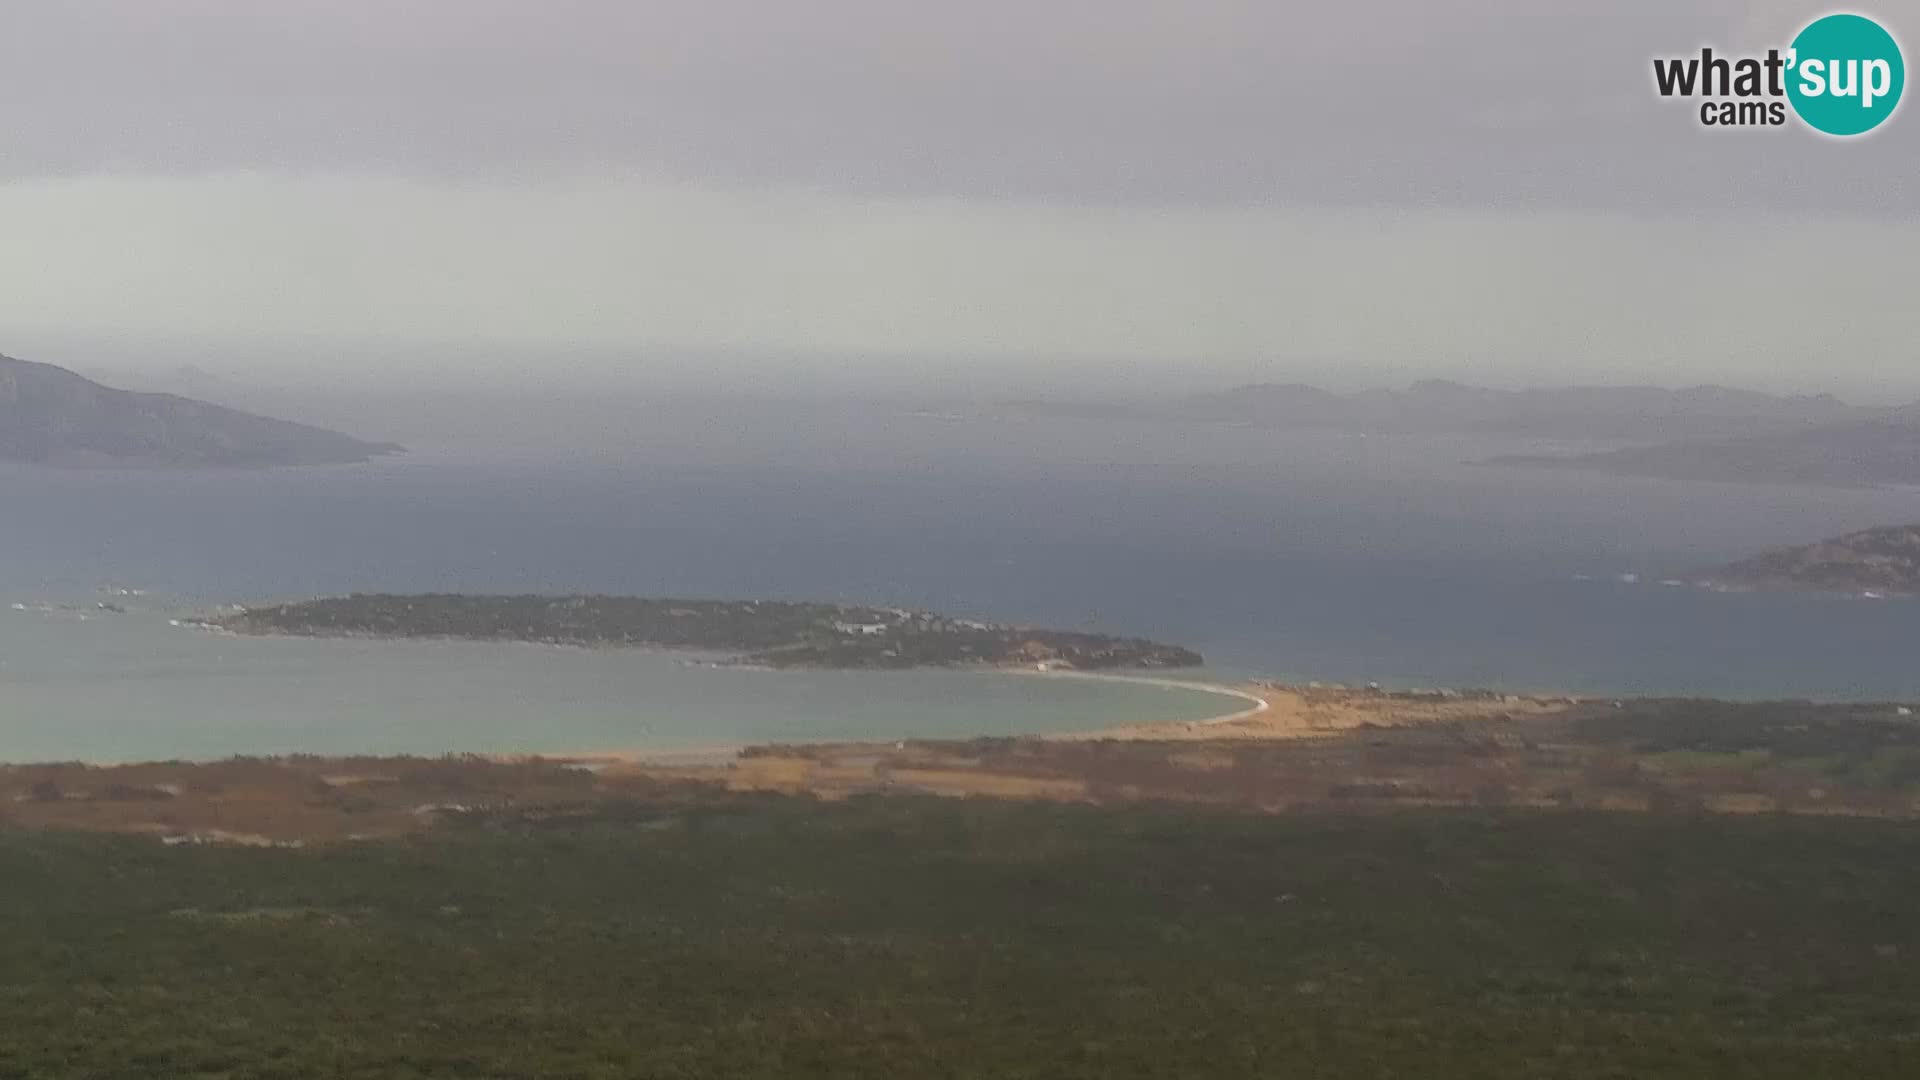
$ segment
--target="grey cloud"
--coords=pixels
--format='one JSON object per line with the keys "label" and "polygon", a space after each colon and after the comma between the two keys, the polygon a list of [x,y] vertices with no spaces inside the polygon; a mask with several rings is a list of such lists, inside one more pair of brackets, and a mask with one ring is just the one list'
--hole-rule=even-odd
{"label": "grey cloud", "polygon": [[[903,0],[333,0],[69,0],[0,9],[0,177],[247,170],[372,172],[479,178],[626,173],[703,183],[795,185],[851,193],[1118,204],[1556,207],[1654,213],[1770,209],[1908,217],[1920,209],[1920,119],[1903,115],[1888,132],[1856,144],[1828,143],[1801,132],[1703,132],[1684,105],[1654,98],[1647,61],[1708,43],[1764,47],[1822,9],[1819,4],[1732,4],[1701,0],[1506,0],[1325,4],[1207,0],[989,0],[936,4]],[[1873,13],[1920,36],[1920,0],[1877,3]]]}

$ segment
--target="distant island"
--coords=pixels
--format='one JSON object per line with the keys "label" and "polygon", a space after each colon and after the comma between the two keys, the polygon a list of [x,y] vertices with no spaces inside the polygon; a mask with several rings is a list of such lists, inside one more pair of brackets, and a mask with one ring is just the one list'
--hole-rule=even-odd
{"label": "distant island", "polygon": [[1165,669],[1199,666],[1203,658],[1192,650],[1136,638],[998,624],[908,609],[806,602],[655,598],[591,595],[553,596],[357,594],[229,611],[206,619],[204,624],[240,634],[331,637],[444,638],[586,646],[644,647],[734,654],[731,663],[779,668],[900,669],[921,667],[1018,666],[1094,671],[1127,668]]}
{"label": "distant island", "polygon": [[1869,420],[1830,424],[1731,438],[1687,438],[1650,446],[1637,446],[1568,456],[1510,456],[1493,459],[1493,464],[1592,471],[1621,475],[1685,480],[1859,487],[1920,484],[1920,407],[1908,406]]}
{"label": "distant island", "polygon": [[396,444],[367,442],[333,431],[242,412],[170,394],[140,393],[110,388],[60,367],[0,356],[0,462],[76,467],[241,468],[358,463],[402,450]]}
{"label": "distant island", "polygon": [[996,403],[995,415],[1221,425],[1254,428],[1463,435],[1550,442],[1554,447],[1488,457],[1482,464],[1685,480],[1849,486],[1920,484],[1920,404],[1851,405],[1829,394],[1779,395],[1715,385],[1668,388],[1649,386],[1582,386],[1497,389],[1431,378],[1400,389],[1376,388],[1341,394],[1305,384],[1257,383],[1214,392],[1150,399],[1020,399]]}
{"label": "distant island", "polygon": [[1866,423],[1899,415],[1899,409],[1851,405],[1829,395],[1782,396],[1710,384],[1676,389],[1647,386],[1574,386],[1505,390],[1431,378],[1402,389],[1377,388],[1342,394],[1303,384],[1257,383],[1220,391],[1149,400],[1020,400],[1000,402],[1001,412],[1083,419],[1135,419],[1282,428],[1324,428],[1374,431],[1481,434],[1490,436],[1635,443],[1793,434],[1826,426]]}
{"label": "distant island", "polygon": [[1810,544],[1773,550],[1700,574],[1700,584],[1731,588],[1815,590],[1882,596],[1920,594],[1920,524],[1873,528]]}

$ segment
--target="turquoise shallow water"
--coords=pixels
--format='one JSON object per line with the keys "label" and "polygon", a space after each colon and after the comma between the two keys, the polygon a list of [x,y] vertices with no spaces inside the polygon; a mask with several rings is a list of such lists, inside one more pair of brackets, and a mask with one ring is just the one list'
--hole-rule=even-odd
{"label": "turquoise shallow water", "polygon": [[1123,683],[965,671],[857,672],[781,672],[712,668],[660,653],[487,643],[239,638],[168,625],[173,611],[153,604],[122,614],[0,609],[0,761],[200,759],[242,754],[319,753],[571,752],[687,748],[749,742],[1055,732],[1152,719],[1199,718],[1236,712],[1244,703],[1217,694]]}
{"label": "turquoise shallow water", "polygon": [[162,610],[91,619],[8,608],[13,602],[93,602],[105,582],[216,602],[363,591],[572,592],[829,600],[924,607],[961,616],[1140,635],[1197,648],[1222,675],[1571,692],[1920,701],[1920,602],[1800,595],[1722,595],[1657,584],[1771,546],[1920,518],[1920,491],[1693,484],[1473,466],[1466,461],[1540,446],[1201,426],[925,421],[867,408],[828,418],[718,416],[663,408],[621,415],[639,446],[565,458],[479,460],[420,452],[362,467],[246,473],[158,473],[0,468],[0,758],[208,756],[285,751],[444,752],[684,747],[753,740],[1040,732],[1236,711],[1240,702],[1153,688],[955,672],[784,674],[683,668],[670,657],[456,644],[231,640],[170,628]]}

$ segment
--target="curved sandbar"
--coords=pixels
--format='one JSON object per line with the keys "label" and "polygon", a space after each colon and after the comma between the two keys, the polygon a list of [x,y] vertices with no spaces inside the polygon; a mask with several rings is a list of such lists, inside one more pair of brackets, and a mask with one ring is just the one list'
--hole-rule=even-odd
{"label": "curved sandbar", "polygon": [[[984,674],[1011,674],[1129,684],[1227,697],[1250,703],[1249,707],[1225,715],[1196,719],[1171,718],[1131,722],[1074,731],[1035,734],[1029,737],[1060,741],[1095,739],[1171,728],[1196,729],[1241,722],[1271,710],[1271,702],[1252,691],[1220,683],[1056,669],[1007,667],[971,669]],[[689,747],[655,748],[587,752],[574,754],[496,755],[499,760],[520,761],[536,758],[565,761],[596,767],[619,765],[644,765],[674,767],[725,766],[753,746],[766,744],[747,742],[731,742]],[[846,740],[827,738],[819,740],[783,740],[773,745],[799,746],[813,743],[840,743]],[[966,734],[955,734],[947,738],[966,739]],[[891,740],[877,739],[868,741],[883,743]]]}
{"label": "curved sandbar", "polygon": [[[1251,691],[1230,685],[1150,676],[1140,676],[1046,668],[1012,669],[1030,675],[1122,682],[1168,689],[1192,691],[1234,698],[1250,703],[1250,707],[1230,714],[1202,719],[1157,721],[1163,724],[1184,724],[1201,727],[1236,723],[1259,715],[1271,709],[1271,703],[1265,698]],[[1070,739],[1103,734],[1108,728],[1098,732],[1061,734],[1048,737]]]}

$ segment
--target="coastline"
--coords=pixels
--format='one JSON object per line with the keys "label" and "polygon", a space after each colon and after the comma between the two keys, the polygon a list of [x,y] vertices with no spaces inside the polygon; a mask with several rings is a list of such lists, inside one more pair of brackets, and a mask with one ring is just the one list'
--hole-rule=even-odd
{"label": "coastline", "polygon": [[1040,737],[1059,740],[1121,737],[1121,733],[1177,725],[1188,731],[1206,727],[1217,727],[1244,722],[1269,711],[1272,707],[1271,701],[1251,688],[1257,684],[1236,685],[1227,683],[1203,682],[1155,676],[1053,669],[1017,668],[1010,671],[1040,677],[1074,678],[1133,684],[1168,689],[1192,691],[1233,698],[1250,703],[1250,707],[1229,714],[1199,719],[1177,719],[1120,725],[1079,732],[1060,733]]}
{"label": "coastline", "polygon": [[[1180,670],[1157,667],[1081,671],[1044,660],[1024,663],[928,664],[912,670],[951,674],[952,685],[931,684],[893,695],[853,732],[809,736],[809,724],[747,726],[719,731],[693,721],[677,734],[615,725],[583,738],[566,734],[566,725],[544,725],[528,721],[539,713],[538,699],[528,698],[497,736],[463,746],[458,730],[391,750],[378,738],[334,738],[318,746],[260,747],[244,753],[265,758],[311,756],[469,757],[509,763],[543,760],[586,768],[711,768],[739,761],[745,753],[856,745],[894,751],[904,744],[961,743],[987,738],[1056,743],[1298,739],[1332,734],[1360,726],[1399,726],[1441,719],[1475,719],[1493,712],[1528,712],[1547,699],[1499,694],[1490,705],[1484,692],[1426,692],[1437,700],[1418,706],[1419,693],[1182,676]],[[966,674],[1046,676],[1125,688],[1211,695],[1231,702],[1152,700],[1088,699],[1051,723],[989,723],[995,717],[1021,718],[1019,693],[997,709],[991,693],[972,706],[961,684]],[[640,653],[694,668],[714,666],[724,653],[644,645],[619,646],[446,636],[282,633],[245,633],[188,623],[218,639],[271,638],[476,647],[506,644],[588,654]],[[62,753],[9,758],[21,764],[65,760],[112,767],[172,760],[215,763],[235,755],[224,744],[203,741],[191,747],[156,743],[132,754],[94,755],[84,743]],[[804,666],[769,668],[720,662],[725,670],[843,676],[856,698],[863,679],[912,673],[906,670]],[[913,726],[916,711],[944,700],[959,703],[938,726]],[[756,716],[783,717],[784,691],[756,693]],[[677,714],[698,722],[701,707],[697,696],[676,706]]]}
{"label": "coastline", "polygon": [[[1253,684],[1239,685],[1109,673],[982,665],[978,667],[951,669],[988,674],[1015,674],[1039,677],[1094,680],[1213,694],[1250,703],[1248,708],[1217,716],[1194,719],[1167,719],[1017,737],[1059,742],[1083,741],[1116,738],[1148,739],[1166,737],[1159,732],[1169,728],[1190,733],[1249,721],[1273,709],[1271,701],[1256,691]],[[510,764],[534,761],[558,762],[594,770],[614,768],[719,768],[741,761],[747,751],[764,746],[775,748],[848,745],[844,739],[795,739],[776,743],[726,742],[687,747],[635,748],[578,752],[531,752],[477,755],[486,759]],[[924,739],[908,740],[871,739],[872,745],[887,745]],[[964,741],[984,735],[955,735],[944,741]],[[772,669],[778,671],[808,669]]]}
{"label": "coastline", "polygon": [[[666,827],[677,807],[744,796],[776,795],[823,801],[886,796],[1004,799],[1110,805],[1153,802],[1199,805],[1261,814],[1475,808],[1815,815],[1920,820],[1920,779],[1892,786],[1875,763],[1920,751],[1920,721],[1913,706],[1786,703],[1756,706],[1690,699],[1598,699],[1260,682],[1221,684],[1143,676],[1034,671],[1220,693],[1249,706],[1205,719],[1160,721],[1058,734],[720,742],[565,753],[285,755],[99,766],[75,762],[0,766],[0,825],[136,833],[173,843],[294,844],[390,839],[477,814],[533,826],[607,813],[646,815],[642,828]],[[1865,743],[1875,754],[1838,754]],[[1733,734],[1743,742],[1717,750]]]}
{"label": "coastline", "polygon": [[[807,723],[804,703],[799,721],[787,721],[786,692],[771,689],[747,693],[753,715],[779,723],[728,723],[718,729],[700,722],[703,694],[695,684],[663,699],[683,722],[660,725],[608,725],[581,738],[571,725],[532,723],[540,708],[533,697],[485,738],[466,740],[457,727],[439,732],[441,738],[385,740],[377,730],[320,739],[247,739],[237,742],[147,738],[116,747],[112,740],[34,739],[31,732],[0,765],[29,765],[67,761],[102,767],[123,767],[169,761],[211,763],[238,756],[271,758],[305,756],[474,756],[503,761],[562,760],[597,768],[607,764],[709,764],[733,760],[750,747],[862,739],[891,745],[894,741],[1003,735],[1018,737],[1085,737],[1136,720],[1185,726],[1235,719],[1264,708],[1257,696],[1210,680],[1166,678],[1167,669],[1150,667],[1123,672],[1040,670],[1030,663],[927,664],[910,669],[814,666],[770,667],[727,662],[724,652],[647,645],[619,646],[458,637],[235,632],[162,607],[137,625],[195,631],[208,642],[267,638],[401,647],[467,647],[475,650],[468,662],[484,664],[487,646],[514,645],[546,652],[609,656],[642,655],[690,669],[835,677],[849,708],[864,717],[858,724]],[[974,691],[967,675],[1047,674],[1107,684],[1124,694],[1037,694],[1016,689]],[[877,678],[873,708],[860,709],[866,678]],[[1207,694],[1236,701],[1175,700],[1179,693]],[[404,724],[407,705],[400,701],[385,711]],[[358,696],[354,707],[381,711],[377,700]],[[301,714],[326,712],[323,690],[310,707]],[[633,701],[646,701],[647,686],[632,685]],[[928,711],[943,718],[933,724],[921,719]],[[917,671],[930,677],[925,684],[910,679]]]}
{"label": "coastline", "polygon": [[[854,672],[906,670],[930,670],[1068,678],[1209,694],[1244,701],[1248,707],[1223,715],[1104,725],[1076,731],[1038,734],[1030,737],[1055,740],[1152,737],[1164,729],[1186,732],[1247,721],[1271,709],[1270,701],[1246,686],[1117,671],[1086,671],[1039,664],[992,662],[929,664],[899,669],[813,665],[778,666],[758,663],[722,650],[691,649],[651,644],[619,644],[510,637],[482,638],[435,634],[390,634],[351,630],[336,631],[236,630],[203,612],[174,621],[176,626],[222,637],[380,642],[423,642],[519,645],[606,653],[631,651],[677,659],[684,666],[775,673]],[[738,760],[748,749],[759,745],[802,746],[845,741],[832,739],[787,739],[775,744],[747,741],[656,748],[640,747],[575,751],[536,749],[477,753],[476,757],[506,763],[542,760],[572,764],[584,768],[709,766]],[[971,738],[979,735],[958,734],[954,738]]]}

